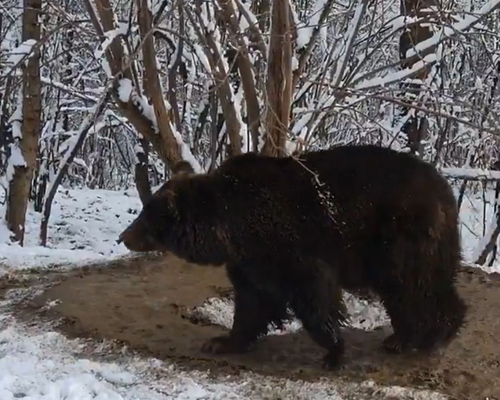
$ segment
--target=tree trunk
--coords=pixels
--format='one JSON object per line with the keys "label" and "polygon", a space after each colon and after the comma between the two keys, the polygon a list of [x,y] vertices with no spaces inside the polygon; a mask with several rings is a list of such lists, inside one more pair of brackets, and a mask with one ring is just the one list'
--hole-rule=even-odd
{"label": "tree trunk", "polygon": [[[409,106],[402,109],[401,114],[401,118],[405,118],[411,114],[402,128],[407,137],[407,144],[412,154],[422,154],[422,141],[427,135],[428,122],[426,116],[417,116],[417,111]],[[402,69],[410,69],[417,62],[427,54],[420,54],[420,57],[413,57],[409,60],[405,61],[407,57],[406,52],[420,43],[431,37],[432,33],[429,27],[423,24],[411,24],[402,35],[400,39],[400,57],[402,61]],[[427,9],[436,7],[436,1],[432,0],[401,0],[401,14],[409,18],[430,16],[431,11]],[[408,103],[416,102],[423,88],[421,84],[413,82],[409,84],[403,84],[403,90],[406,91],[405,96]],[[428,77],[431,67],[427,66],[414,75],[411,79],[424,81]]]}
{"label": "tree trunk", "polygon": [[187,14],[199,39],[203,44],[203,49],[208,60],[213,78],[216,83],[216,87],[219,99],[218,100],[223,112],[227,131],[229,137],[228,156],[239,155],[242,151],[242,124],[235,106],[235,100],[229,77],[230,73],[230,66],[227,65],[224,59],[224,55],[220,51],[220,44],[213,35],[215,33],[205,27],[202,8],[206,6],[202,0],[198,0],[196,3],[197,21],[189,12]]}
{"label": "tree trunk", "polygon": [[218,3],[223,11],[224,20],[230,33],[229,38],[234,47],[238,49],[236,56],[236,64],[238,68],[242,83],[247,107],[248,126],[252,137],[252,147],[251,151],[257,151],[259,137],[260,121],[260,110],[256,82],[254,78],[255,74],[248,52],[248,47],[241,32],[235,8],[232,0],[218,0]]}
{"label": "tree trunk", "polygon": [[[23,67],[22,82],[22,98],[17,101],[22,102],[21,125],[21,137],[15,137],[10,162],[13,167],[13,175],[9,185],[6,216],[7,225],[14,235],[14,239],[22,245],[24,244],[24,230],[31,183],[36,163],[40,125],[41,111],[40,53],[38,48],[33,48],[31,57],[26,62],[26,66]],[[40,41],[40,30],[39,17],[41,10],[42,0],[24,0],[22,39],[24,43],[28,40]]]}
{"label": "tree trunk", "polygon": [[272,5],[271,38],[269,49],[268,69],[267,80],[267,100],[265,141],[262,150],[263,154],[274,156],[281,156],[285,155],[285,147],[288,130],[292,95],[292,55],[291,36],[289,12],[289,2],[285,0],[275,0]]}
{"label": "tree trunk", "polygon": [[[134,70],[132,74],[133,65],[125,65],[125,58],[122,44],[123,40],[120,36],[114,37],[110,45],[105,52],[106,57],[112,74],[116,76],[120,75],[134,84],[131,96],[127,99],[120,98],[118,91],[119,81],[117,81],[113,96],[122,113],[140,134],[151,143],[153,149],[164,163],[171,168],[182,158],[181,148],[184,144],[180,135],[176,137],[170,116],[166,108],[161,90],[156,61],[156,54],[152,37],[152,17],[147,1],[135,0],[139,8],[138,17],[141,36],[144,40],[142,50],[145,66],[144,74],[146,96],[150,98],[153,104],[156,122],[156,127],[151,120],[142,113],[141,106],[138,100],[138,94],[142,95],[134,77],[138,75]],[[116,19],[110,0],[97,0],[93,3],[89,0],[83,0],[91,20],[100,38],[104,40],[104,32],[108,32],[117,28],[115,23]],[[154,131],[157,126],[159,132]]]}
{"label": "tree trunk", "polygon": [[137,160],[135,167],[135,179],[136,185],[141,202],[144,206],[148,202],[152,195],[151,186],[149,180],[148,164],[149,154],[149,142],[144,139],[140,139],[137,145],[139,147],[136,152]]}
{"label": "tree trunk", "polygon": [[144,91],[146,95],[151,101],[153,107],[160,138],[162,138],[166,148],[168,165],[171,169],[176,163],[182,159],[178,144],[174,135],[172,122],[166,106],[162,91],[161,80],[160,82],[156,53],[154,46],[154,37],[151,33],[153,28],[152,23],[153,17],[147,0],[136,0],[138,11],[138,18],[140,34],[143,41],[142,52],[144,63]]}

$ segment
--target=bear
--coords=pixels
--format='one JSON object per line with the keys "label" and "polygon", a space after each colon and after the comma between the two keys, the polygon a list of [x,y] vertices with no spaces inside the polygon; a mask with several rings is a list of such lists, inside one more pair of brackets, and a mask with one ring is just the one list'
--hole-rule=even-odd
{"label": "bear", "polygon": [[413,155],[374,145],[338,145],[327,149],[303,151],[298,157],[276,157],[247,153],[228,158],[210,173],[194,173],[185,162],[179,172],[161,186],[137,217],[120,235],[118,241],[134,252],[170,252],[192,263],[203,265],[224,266],[234,290],[234,322],[229,334],[212,338],[203,344],[201,351],[215,354],[242,353],[250,350],[267,331],[269,325],[288,317],[290,309],[314,341],[325,350],[323,366],[330,370],[341,366],[345,350],[341,329],[348,317],[342,298],[342,290],[372,293],[380,299],[390,318],[393,332],[382,341],[381,350],[391,353],[430,352],[443,347],[456,337],[463,323],[467,307],[455,288],[457,270],[462,260],[457,204],[451,186],[435,167]]}

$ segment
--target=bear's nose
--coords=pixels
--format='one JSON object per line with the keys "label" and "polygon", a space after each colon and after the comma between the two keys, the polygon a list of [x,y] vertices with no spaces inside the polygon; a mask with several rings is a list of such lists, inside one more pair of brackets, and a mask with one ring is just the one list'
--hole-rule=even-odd
{"label": "bear's nose", "polygon": [[130,231],[127,229],[120,234],[117,241],[117,244],[121,244],[122,242],[129,250],[130,248]]}

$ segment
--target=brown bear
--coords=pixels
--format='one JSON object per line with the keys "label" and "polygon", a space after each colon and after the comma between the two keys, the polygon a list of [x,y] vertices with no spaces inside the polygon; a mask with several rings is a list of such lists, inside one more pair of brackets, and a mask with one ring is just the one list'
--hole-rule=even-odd
{"label": "brown bear", "polygon": [[194,174],[188,170],[185,163],[178,173],[158,190],[133,223],[118,238],[132,251],[169,251],[190,262],[205,265],[225,265],[235,292],[235,308],[234,323],[228,336],[214,337],[202,346],[205,352],[224,353],[247,351],[267,330],[269,325],[287,317],[290,308],[315,342],[327,350],[324,367],[337,367],[345,348],[339,327],[345,323],[346,314],[341,291],[370,290],[380,297],[390,317],[394,333],[384,340],[383,347],[388,352],[430,351],[446,344],[455,337],[464,319],[466,308],[454,285],[457,267],[462,262],[456,201],[450,186],[434,167],[412,155],[372,145],[356,146],[339,146],[326,150],[304,152],[298,157],[269,157],[252,153],[231,157],[210,174]]}

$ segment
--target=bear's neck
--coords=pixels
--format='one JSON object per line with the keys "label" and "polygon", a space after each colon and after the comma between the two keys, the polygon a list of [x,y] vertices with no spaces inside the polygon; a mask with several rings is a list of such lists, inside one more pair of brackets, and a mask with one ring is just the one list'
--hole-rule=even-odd
{"label": "bear's neck", "polygon": [[173,240],[173,251],[180,257],[190,262],[202,265],[221,265],[227,261],[227,237],[222,216],[220,210],[224,207],[218,202],[217,189],[217,184],[211,176],[203,175],[197,175],[186,180],[183,185],[179,187],[177,195],[178,201],[179,218]]}

